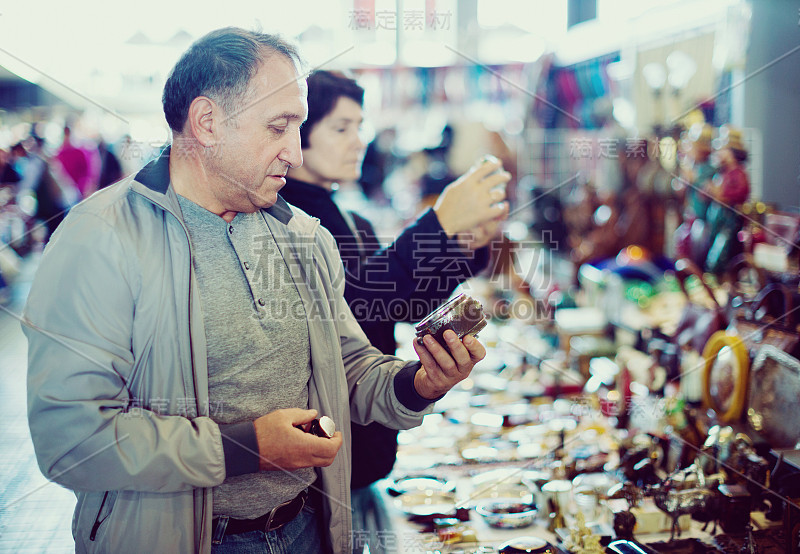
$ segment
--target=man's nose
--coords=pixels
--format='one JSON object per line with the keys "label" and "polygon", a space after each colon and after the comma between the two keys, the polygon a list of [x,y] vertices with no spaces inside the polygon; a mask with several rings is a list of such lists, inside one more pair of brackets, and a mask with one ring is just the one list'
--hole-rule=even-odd
{"label": "man's nose", "polygon": [[300,137],[299,130],[297,133],[293,133],[289,143],[283,148],[278,157],[282,161],[287,164],[292,168],[298,168],[302,166],[303,161]]}

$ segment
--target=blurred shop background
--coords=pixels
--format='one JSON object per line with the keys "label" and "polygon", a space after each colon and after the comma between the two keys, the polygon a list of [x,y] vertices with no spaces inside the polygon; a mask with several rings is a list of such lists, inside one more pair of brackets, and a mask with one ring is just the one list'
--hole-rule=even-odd
{"label": "blurred shop background", "polygon": [[[702,384],[688,380],[677,393],[663,382],[681,384],[681,368],[702,359],[705,343],[678,342],[679,320],[705,282],[724,305],[745,307],[770,285],[797,296],[800,219],[800,3],[790,0],[324,0],[229,2],[211,7],[185,2],[10,2],[0,8],[0,421],[0,549],[71,550],[69,526],[71,494],[45,481],[36,468],[27,431],[24,400],[25,345],[17,318],[43,246],[68,209],[91,193],[141,168],[171,140],[161,107],[161,91],[168,72],[188,45],[212,29],[229,25],[280,33],[297,41],[308,67],[350,71],[366,90],[364,139],[368,146],[360,183],[342,183],[338,195],[343,206],[368,214],[385,242],[433,201],[441,189],[485,154],[497,156],[514,176],[508,188],[511,211],[489,273],[465,289],[481,299],[497,327],[486,335],[493,345],[546,349],[538,339],[548,335],[561,365],[570,366],[570,336],[604,337],[610,342],[584,342],[616,353],[623,342],[666,371],[662,385],[649,384],[648,394],[679,396],[689,406],[704,406]],[[780,328],[795,336],[800,318],[793,318]],[[553,357],[553,352],[538,351],[518,363]],[[606,382],[616,401],[630,393]]]}
{"label": "blurred shop background", "polygon": [[[670,179],[681,173],[681,136],[693,125],[707,123],[710,140],[718,139],[720,126],[733,126],[736,140],[747,152],[748,199],[767,203],[760,210],[798,211],[798,112],[797,15],[793,2],[721,0],[571,0],[567,2],[534,2],[519,0],[312,0],[294,3],[233,3],[207,13],[182,3],[141,2],[124,9],[101,2],[10,5],[0,13],[0,143],[5,183],[16,182],[28,161],[41,152],[62,192],[54,207],[35,205],[36,193],[21,199],[17,216],[3,215],[0,239],[23,253],[43,240],[44,231],[20,238],[33,225],[28,216],[44,217],[143,165],[170,139],[159,99],[167,73],[186,46],[212,28],[226,24],[275,31],[296,39],[310,68],[351,70],[366,90],[364,139],[370,144],[361,188],[366,196],[405,220],[418,212],[421,199],[434,193],[486,151],[497,155],[516,176],[511,191],[515,220],[533,228],[550,230],[560,252],[574,248],[569,232],[586,233],[555,213],[591,197],[598,206],[626,186],[622,161],[657,163],[661,175],[649,175],[651,192],[667,203],[653,253],[673,254],[674,245],[667,238],[679,224],[687,187]],[[647,141],[645,159],[629,154],[641,151],[635,140]],[[577,259],[596,254],[586,245]],[[387,232],[398,223],[387,217]],[[628,168],[630,181],[639,168]]]}

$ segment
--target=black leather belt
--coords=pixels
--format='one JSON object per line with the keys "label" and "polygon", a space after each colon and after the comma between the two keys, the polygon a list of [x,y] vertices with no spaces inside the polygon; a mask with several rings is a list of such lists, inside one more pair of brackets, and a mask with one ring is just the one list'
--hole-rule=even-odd
{"label": "black leather belt", "polygon": [[[225,535],[239,534],[254,531],[260,531],[267,532],[277,530],[295,518],[301,511],[306,502],[308,495],[308,491],[304,490],[296,497],[279,505],[266,514],[258,518],[252,519],[241,519],[229,518],[225,530]],[[212,529],[216,529],[219,522],[219,518],[213,518]]]}

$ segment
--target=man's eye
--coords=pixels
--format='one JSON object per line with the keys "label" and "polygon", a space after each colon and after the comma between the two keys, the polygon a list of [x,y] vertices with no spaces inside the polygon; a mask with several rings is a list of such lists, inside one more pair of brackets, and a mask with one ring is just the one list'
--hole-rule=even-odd
{"label": "man's eye", "polygon": [[271,129],[275,134],[280,135],[284,134],[287,130],[287,127],[282,127],[272,126]]}

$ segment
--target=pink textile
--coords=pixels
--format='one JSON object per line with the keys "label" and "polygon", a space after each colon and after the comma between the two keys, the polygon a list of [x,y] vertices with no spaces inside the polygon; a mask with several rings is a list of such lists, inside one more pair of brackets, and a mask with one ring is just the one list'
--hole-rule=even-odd
{"label": "pink textile", "polygon": [[96,149],[79,147],[69,144],[64,144],[59,150],[55,157],[61,165],[65,173],[72,181],[80,193],[81,198],[85,197],[96,189],[100,166],[100,160]]}
{"label": "pink textile", "polygon": [[749,180],[744,170],[741,167],[737,166],[722,174],[722,182],[720,188],[720,200],[724,203],[730,205],[735,205],[740,204],[748,200],[750,191]]}

